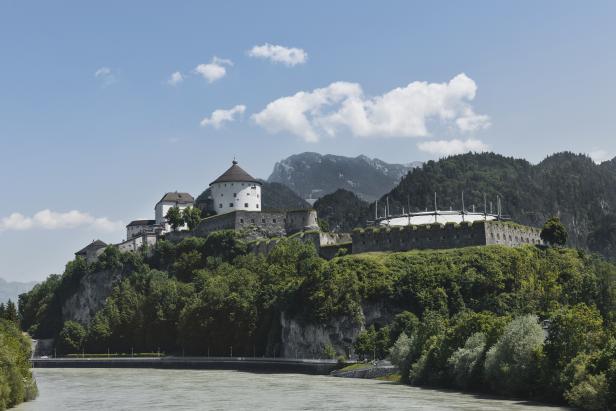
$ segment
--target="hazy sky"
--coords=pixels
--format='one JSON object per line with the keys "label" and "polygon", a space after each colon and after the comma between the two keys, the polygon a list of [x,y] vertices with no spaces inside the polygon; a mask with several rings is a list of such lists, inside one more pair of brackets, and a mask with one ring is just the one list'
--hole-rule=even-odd
{"label": "hazy sky", "polygon": [[267,178],[277,160],[302,151],[377,157],[388,162],[410,162],[468,150],[491,150],[537,162],[552,152],[566,150],[589,153],[598,161],[616,155],[616,117],[614,113],[616,90],[616,2],[548,1],[389,2],[325,1],[296,2],[114,1],[103,2],[3,0],[0,4],[0,275],[8,280],[40,280],[50,273],[60,272],[76,250],[95,238],[114,243],[125,238],[124,225],[134,218],[153,218],[153,207],[165,191],[182,190],[197,195],[236,158],[254,176]]}

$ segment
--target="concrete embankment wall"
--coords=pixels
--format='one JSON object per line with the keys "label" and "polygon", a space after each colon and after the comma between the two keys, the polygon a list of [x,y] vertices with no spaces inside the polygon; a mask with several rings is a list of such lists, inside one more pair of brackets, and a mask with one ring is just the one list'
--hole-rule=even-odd
{"label": "concrete embankment wall", "polygon": [[165,369],[189,369],[232,370],[258,372],[287,373],[297,373],[321,375],[326,375],[339,367],[335,360],[284,359],[266,358],[218,357],[164,357],[162,358],[57,358],[43,359],[37,358],[31,360],[33,368],[142,368]]}

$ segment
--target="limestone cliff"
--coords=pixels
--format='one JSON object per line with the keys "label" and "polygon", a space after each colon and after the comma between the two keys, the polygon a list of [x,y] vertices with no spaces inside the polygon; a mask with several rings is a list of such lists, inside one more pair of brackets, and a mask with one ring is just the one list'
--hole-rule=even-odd
{"label": "limestone cliff", "polygon": [[65,301],[62,307],[62,315],[63,321],[71,320],[86,325],[90,322],[98,310],[102,308],[106,299],[111,293],[115,284],[120,281],[123,276],[121,270],[103,270],[86,274],[80,281],[79,285],[75,293]]}
{"label": "limestone cliff", "polygon": [[301,357],[308,358],[313,357],[317,358],[322,357],[326,346],[330,346],[335,349],[337,355],[353,356],[353,343],[361,331],[373,324],[384,325],[392,321],[393,315],[385,309],[381,303],[374,304],[368,303],[363,305],[360,322],[350,316],[338,317],[325,324],[306,324],[288,316],[283,312],[280,316],[280,325],[278,342],[269,346],[268,351],[273,355],[290,358]]}

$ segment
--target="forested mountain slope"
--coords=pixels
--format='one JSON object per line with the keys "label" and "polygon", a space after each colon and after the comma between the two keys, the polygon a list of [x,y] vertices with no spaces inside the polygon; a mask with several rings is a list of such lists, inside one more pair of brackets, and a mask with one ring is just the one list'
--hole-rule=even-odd
{"label": "forested mountain slope", "polygon": [[[484,193],[487,199],[487,209],[496,212],[497,195],[502,199],[502,212],[518,222],[540,227],[551,215],[558,215],[567,227],[570,237],[569,246],[588,247],[589,235],[593,234],[592,249],[605,252],[610,256],[616,246],[615,240],[616,234],[605,228],[616,211],[616,160],[597,165],[586,155],[565,152],[551,155],[538,164],[534,165],[525,160],[489,153],[456,155],[436,161],[428,161],[421,167],[411,170],[392,191],[381,198],[380,205],[382,215],[385,197],[389,197],[390,211],[395,214],[409,207],[414,211],[432,210],[434,206],[434,193],[437,192],[437,202],[439,209],[461,209],[461,193],[464,192],[466,210],[483,210]],[[364,221],[357,221],[354,216],[360,215],[370,219],[374,214],[374,204],[364,205],[367,211],[357,212],[358,204],[344,199],[337,201],[335,195],[326,199],[329,208],[336,208],[337,212],[320,216],[328,220],[330,227],[348,227],[352,224],[363,224]]]}

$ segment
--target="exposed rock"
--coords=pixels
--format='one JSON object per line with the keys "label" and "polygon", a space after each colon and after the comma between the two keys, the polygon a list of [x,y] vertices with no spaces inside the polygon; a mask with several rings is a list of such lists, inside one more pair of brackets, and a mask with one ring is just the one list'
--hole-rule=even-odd
{"label": "exposed rock", "polygon": [[106,299],[111,293],[115,284],[121,280],[122,276],[122,271],[105,271],[89,273],[82,278],[76,292],[66,300],[62,308],[62,316],[64,321],[73,320],[87,326],[94,316],[104,305]]}

